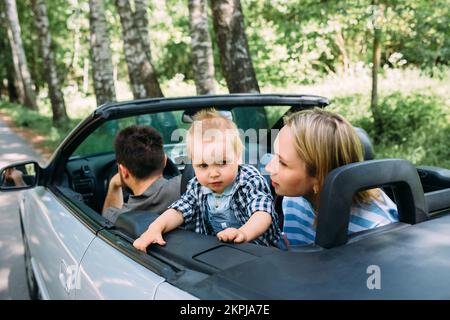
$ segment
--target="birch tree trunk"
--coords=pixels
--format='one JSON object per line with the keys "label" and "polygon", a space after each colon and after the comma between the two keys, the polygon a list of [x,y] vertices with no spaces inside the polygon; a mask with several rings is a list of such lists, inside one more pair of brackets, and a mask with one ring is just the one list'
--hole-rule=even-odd
{"label": "birch tree trunk", "polygon": [[122,34],[124,43],[125,57],[127,64],[133,95],[135,99],[138,99],[150,97],[162,97],[163,95],[156,75],[152,64],[146,53],[146,49],[143,43],[139,28],[135,20],[135,12],[132,11],[130,4],[128,0],[116,0],[116,6],[119,14],[122,27]]}
{"label": "birch tree trunk", "polygon": [[47,14],[47,9],[44,0],[32,0],[32,6],[34,13],[34,19],[39,38],[42,55],[44,61],[43,65],[51,103],[53,118],[53,124],[56,126],[60,126],[67,122],[68,118],[63,94],[61,88],[60,81],[58,77],[56,64],[53,51],[52,50],[52,40],[49,28],[49,22]]}
{"label": "birch tree trunk", "polygon": [[16,1],[14,0],[5,0],[7,16],[8,34],[10,42],[13,60],[17,74],[17,78],[20,79],[23,85],[23,90],[24,96],[23,104],[30,109],[37,110],[36,99],[32,86],[32,81],[27,62],[23,46],[21,35],[21,30],[17,12]]}
{"label": "birch tree trunk", "polygon": [[110,46],[110,41],[107,29],[103,0],[89,0],[90,14],[90,29],[91,33],[90,40],[94,88],[96,96],[97,105],[99,106],[109,101],[116,101],[116,95],[113,74],[112,56]]}
{"label": "birch tree trunk", "polygon": [[190,25],[191,47],[195,85],[196,85],[196,90],[198,95],[215,93],[215,73],[213,57],[212,45],[208,27],[207,2],[206,0],[189,0],[188,4],[189,8],[189,21]]}
{"label": "birch tree trunk", "polygon": [[248,46],[247,38],[245,32],[244,17],[242,11],[240,0],[211,0],[211,4],[213,15],[213,24],[216,36],[217,43],[220,53],[220,57],[222,72],[226,80],[229,91],[231,93],[260,92]]}
{"label": "birch tree trunk", "polygon": [[137,27],[141,38],[141,41],[148,59],[151,61],[151,52],[149,28],[149,19],[147,10],[148,6],[148,0],[134,0],[135,8],[135,14],[134,12],[135,22]]}
{"label": "birch tree trunk", "polygon": [[[20,103],[24,102],[23,88],[23,84],[17,80],[17,74],[14,68],[14,65],[12,61],[11,50],[8,38],[7,32],[8,28],[6,22],[6,16],[4,8],[0,2],[0,61],[5,65],[6,75],[5,75],[7,82],[6,88],[10,102]],[[22,98],[19,97],[19,90],[22,89]],[[0,81],[4,81],[1,78]]]}

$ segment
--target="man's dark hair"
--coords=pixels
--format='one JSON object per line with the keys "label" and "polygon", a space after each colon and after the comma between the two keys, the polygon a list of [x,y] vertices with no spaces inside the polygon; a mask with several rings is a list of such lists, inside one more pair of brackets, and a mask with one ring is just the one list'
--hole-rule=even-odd
{"label": "man's dark hair", "polygon": [[126,167],[135,178],[140,179],[144,179],[153,175],[162,173],[165,165],[165,155],[163,149],[163,140],[158,131],[151,127],[145,126],[132,125],[120,131],[116,137],[114,143],[116,157],[116,161]]}

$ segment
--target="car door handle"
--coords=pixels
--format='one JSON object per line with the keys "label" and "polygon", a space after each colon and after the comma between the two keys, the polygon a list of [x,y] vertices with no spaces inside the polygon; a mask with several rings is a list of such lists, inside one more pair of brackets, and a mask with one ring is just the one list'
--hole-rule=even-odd
{"label": "car door handle", "polygon": [[77,266],[75,265],[70,265],[68,266],[64,259],[61,259],[60,263],[59,278],[60,282],[67,294],[69,294],[71,289],[74,289],[76,284]]}

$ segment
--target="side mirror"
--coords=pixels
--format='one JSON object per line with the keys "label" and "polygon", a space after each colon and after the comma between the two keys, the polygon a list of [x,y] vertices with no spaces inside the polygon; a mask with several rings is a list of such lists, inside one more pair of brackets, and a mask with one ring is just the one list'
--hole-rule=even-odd
{"label": "side mirror", "polygon": [[0,171],[0,191],[4,192],[7,191],[14,191],[28,189],[35,187],[38,183],[39,175],[41,169],[37,162],[31,161],[11,165],[4,168]]}

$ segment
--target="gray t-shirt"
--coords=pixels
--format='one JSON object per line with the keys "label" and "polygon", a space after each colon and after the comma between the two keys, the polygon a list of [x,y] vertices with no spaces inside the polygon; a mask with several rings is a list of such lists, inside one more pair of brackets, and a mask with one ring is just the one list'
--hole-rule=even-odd
{"label": "gray t-shirt", "polygon": [[140,210],[152,212],[160,214],[164,212],[171,204],[180,198],[180,194],[181,174],[168,180],[162,177],[157,180],[151,185],[139,196],[130,195],[128,202],[124,203],[123,207],[119,209],[111,207],[105,210],[104,217],[114,223],[120,214],[129,211],[140,211]]}

